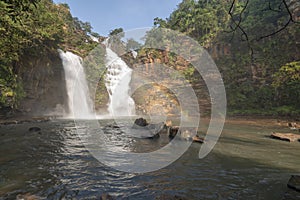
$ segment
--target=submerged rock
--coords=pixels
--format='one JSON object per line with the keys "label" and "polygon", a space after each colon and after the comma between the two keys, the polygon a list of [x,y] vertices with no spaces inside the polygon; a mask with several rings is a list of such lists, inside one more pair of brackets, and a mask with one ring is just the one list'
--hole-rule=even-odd
{"label": "submerged rock", "polygon": [[113,128],[117,129],[121,127],[120,126],[115,124],[111,124],[104,126],[107,128]]}
{"label": "submerged rock", "polygon": [[41,128],[37,127],[31,127],[27,130],[30,132],[37,132],[41,131]]}
{"label": "submerged rock", "polygon": [[176,195],[170,195],[164,194],[155,198],[157,200],[187,200],[187,198]]}
{"label": "submerged rock", "polygon": [[105,193],[101,195],[100,200],[113,200],[116,199],[112,196],[108,194]]}

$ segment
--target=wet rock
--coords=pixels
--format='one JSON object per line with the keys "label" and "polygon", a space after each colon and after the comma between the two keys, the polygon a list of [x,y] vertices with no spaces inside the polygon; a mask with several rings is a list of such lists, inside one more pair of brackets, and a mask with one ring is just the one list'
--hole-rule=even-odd
{"label": "wet rock", "polygon": [[204,143],[204,138],[201,138],[197,135],[192,138],[192,140],[195,141],[193,142]]}
{"label": "wet rock", "polygon": [[34,117],[33,116],[32,121],[36,122],[40,122],[38,123],[43,122],[47,122],[52,120],[50,119],[55,119],[55,117]]}
{"label": "wet rock", "polygon": [[155,198],[157,200],[187,200],[187,198],[176,195],[170,195],[164,194]]}
{"label": "wet rock", "polygon": [[7,120],[0,123],[3,125],[7,125],[18,124],[18,121],[16,120]]}
{"label": "wet rock", "polygon": [[299,200],[300,198],[300,193],[291,189],[287,189],[289,190],[284,194],[283,200]]}
{"label": "wet rock", "polygon": [[290,122],[289,121],[288,126],[291,130],[300,130],[300,125],[295,122]]}
{"label": "wet rock", "polygon": [[300,139],[300,135],[299,134],[287,133],[277,133],[273,132],[270,137],[276,139],[287,141],[292,142],[296,141]]}
{"label": "wet rock", "polygon": [[134,125],[130,130],[130,135],[137,138],[150,138],[148,139],[158,138],[160,133],[164,126],[164,124],[162,121],[161,123],[155,124],[150,124],[146,126],[142,126]]}
{"label": "wet rock", "polygon": [[168,127],[168,135],[170,138],[174,138],[179,131],[179,126],[170,126],[172,127]]}
{"label": "wet rock", "polygon": [[41,131],[41,128],[37,127],[31,127],[27,130],[30,132],[37,132]]}
{"label": "wet rock", "polygon": [[115,124],[110,124],[104,127],[111,128],[119,128],[121,127]]}
{"label": "wet rock", "polygon": [[17,124],[34,123],[38,123],[47,122],[51,120],[51,118],[49,117],[34,117],[32,118],[26,118],[10,119],[0,120],[0,125],[13,125]]}
{"label": "wet rock", "polygon": [[29,194],[31,193],[27,193],[25,194],[21,194],[17,195],[16,200],[40,200],[41,198],[35,195]]}
{"label": "wet rock", "polygon": [[292,175],[289,181],[288,182],[287,186],[292,189],[296,190],[296,191],[300,192],[300,176]]}
{"label": "wet rock", "polygon": [[100,200],[114,200],[116,199],[112,196],[108,194],[105,193],[101,195]]}
{"label": "wet rock", "polygon": [[120,128],[120,126],[116,125],[112,125],[112,128]]}
{"label": "wet rock", "polygon": [[135,125],[139,126],[144,127],[148,125],[147,120],[143,118],[139,118],[135,120],[134,125]]}
{"label": "wet rock", "polygon": [[300,198],[300,176],[292,175],[289,181],[288,182],[287,187],[288,187],[287,191],[284,195],[283,200],[299,200]]}

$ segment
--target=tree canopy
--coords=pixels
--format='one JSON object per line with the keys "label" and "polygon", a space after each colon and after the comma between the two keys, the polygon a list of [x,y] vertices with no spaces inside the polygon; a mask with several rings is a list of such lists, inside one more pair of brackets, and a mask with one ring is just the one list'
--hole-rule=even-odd
{"label": "tree canopy", "polygon": [[92,34],[92,28],[89,22],[83,22],[76,18],[73,18],[70,13],[68,5],[64,4],[55,4],[50,0],[1,0],[0,3],[0,50],[0,108],[16,108],[19,101],[25,94],[22,89],[23,84],[22,79],[19,75],[20,70],[25,71],[26,66],[24,60],[31,58],[39,58],[43,56],[49,56],[53,54],[58,54],[57,49],[71,50],[80,55],[86,55],[96,44],[92,43],[89,34]]}
{"label": "tree canopy", "polygon": [[[178,6],[176,10],[166,19],[154,18],[154,25],[180,31],[194,38],[207,49],[214,59],[218,66],[223,76],[227,92],[229,109],[235,113],[247,113],[252,114],[253,112],[269,114],[273,112],[276,113],[277,108],[282,111],[280,107],[291,108],[286,110],[287,115],[292,110],[299,110],[299,89],[296,90],[300,84],[300,80],[290,80],[291,76],[283,74],[288,67],[290,73],[295,72],[295,63],[299,62],[300,58],[299,43],[300,33],[299,14],[300,10],[299,2],[292,0],[238,0],[223,0],[219,1],[213,0],[183,0]],[[286,80],[282,77],[286,77],[287,81],[278,81],[281,80]]]}

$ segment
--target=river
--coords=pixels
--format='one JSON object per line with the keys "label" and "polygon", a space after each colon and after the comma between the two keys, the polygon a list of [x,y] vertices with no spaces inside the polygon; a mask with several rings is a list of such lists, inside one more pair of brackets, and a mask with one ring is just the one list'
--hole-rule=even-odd
{"label": "river", "polygon": [[[144,174],[133,174],[117,171],[102,164],[87,151],[77,134],[74,122],[70,120],[56,120],[51,122],[35,123],[29,123],[17,125],[0,126],[0,199],[15,199],[18,194],[30,193],[44,199],[99,199],[103,193],[108,193],[118,199],[162,199],[169,196],[187,199],[273,199],[271,200],[282,199],[287,189],[286,185],[291,175],[300,173],[300,146],[298,142],[292,143],[274,140],[267,137],[274,130],[288,132],[288,128],[260,124],[226,123],[222,134],[217,144],[211,153],[203,159],[198,159],[198,154],[201,144],[193,143],[185,154],[170,166],[157,171]],[[156,149],[168,143],[169,139],[165,134],[156,139],[132,139],[127,143],[122,145],[128,149],[136,152]],[[123,136],[117,129],[105,127],[104,132],[111,135]],[[35,126],[41,127],[41,132],[29,132],[28,128]],[[109,120],[99,120],[102,127],[112,122]],[[200,129],[205,130],[205,124]]]}

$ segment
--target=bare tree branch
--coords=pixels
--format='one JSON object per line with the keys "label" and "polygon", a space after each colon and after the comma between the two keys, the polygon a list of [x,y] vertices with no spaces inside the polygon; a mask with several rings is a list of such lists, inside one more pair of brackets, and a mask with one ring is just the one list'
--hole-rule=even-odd
{"label": "bare tree branch", "polygon": [[242,10],[239,14],[239,17],[237,22],[234,18],[234,8],[236,4],[236,0],[233,0],[230,8],[229,13],[231,20],[235,26],[235,27],[230,26],[231,30],[230,32],[233,33],[233,37],[234,35],[234,34],[237,30],[241,31],[241,39],[242,41],[246,41],[250,50],[251,58],[253,58],[253,49],[250,43],[250,41],[248,35],[244,29],[241,25],[242,21],[242,16],[248,6],[249,2],[249,0],[247,0]]}
{"label": "bare tree branch", "polygon": [[[295,21],[292,13],[286,1],[287,0],[282,0],[281,4],[279,5],[282,5],[283,3],[286,12],[288,13],[289,17],[288,21],[280,28],[277,30],[273,32],[266,35],[262,36],[255,40],[257,40],[258,41],[265,38],[273,36],[279,33],[287,28],[290,24],[291,23],[300,23],[296,21]],[[269,7],[270,5],[270,0],[269,1]],[[273,9],[272,11],[274,11]]]}
{"label": "bare tree branch", "polygon": [[[274,0],[269,0],[268,3],[268,9],[262,10],[265,11],[273,11],[279,13],[283,12],[287,12],[288,14],[288,19],[286,23],[280,28],[266,35],[261,36],[255,39],[255,41],[259,41],[265,38],[273,36],[281,32],[287,28],[291,23],[295,23],[300,24],[300,22],[299,22],[295,20],[292,12],[287,2],[287,0],[282,0],[277,9],[272,8],[271,3]],[[249,3],[249,0],[246,1],[244,6],[240,13],[238,13],[238,22],[235,18],[234,8],[237,2],[236,0],[232,0],[230,8],[228,13],[230,16],[232,22],[235,26],[230,25],[230,29],[229,34],[238,30],[242,32],[241,39],[243,41],[245,41],[250,42],[248,36],[246,32],[241,25],[242,21],[242,16],[247,8]],[[283,6],[284,8],[281,7]]]}

